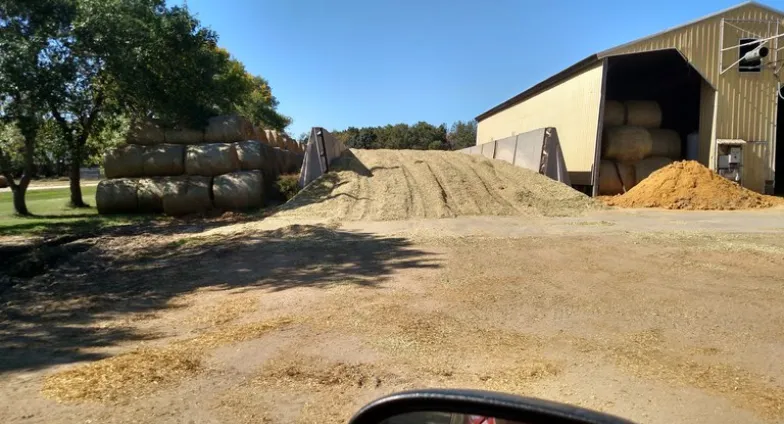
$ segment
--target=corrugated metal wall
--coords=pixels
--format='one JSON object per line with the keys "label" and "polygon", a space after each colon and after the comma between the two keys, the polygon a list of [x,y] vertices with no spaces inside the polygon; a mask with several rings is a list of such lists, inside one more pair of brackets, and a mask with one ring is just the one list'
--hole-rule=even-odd
{"label": "corrugated metal wall", "polygon": [[[601,57],[671,48],[677,48],[718,92],[718,97],[715,138],[724,139],[742,139],[753,142],[744,151],[744,185],[756,191],[762,191],[765,179],[771,179],[774,166],[774,158],[772,153],[774,149],[777,96],[777,81],[771,69],[765,69],[759,73],[739,73],[737,66],[721,75],[719,65],[721,26],[721,19],[738,19],[750,21],[768,21],[763,23],[747,22],[739,24],[743,29],[764,36],[776,35],[776,27],[781,25],[782,17],[764,8],[749,4],[708,19],[646,39],[603,52]],[[739,45],[739,38],[752,36],[725,23],[723,33],[724,47]],[[721,59],[725,68],[738,59],[737,48],[723,53]],[[774,44],[769,44],[772,53],[767,59],[774,59]],[[784,48],[784,39],[777,43]],[[701,112],[707,110],[708,105],[703,105]],[[711,156],[711,166],[714,162],[715,158]],[[784,32],[784,26],[778,32]]]}
{"label": "corrugated metal wall", "polygon": [[590,178],[595,156],[603,73],[603,62],[529,99],[480,121],[477,132],[477,144],[481,144],[541,128],[550,127],[557,128],[567,169],[573,177],[572,182],[576,184],[590,184]]}

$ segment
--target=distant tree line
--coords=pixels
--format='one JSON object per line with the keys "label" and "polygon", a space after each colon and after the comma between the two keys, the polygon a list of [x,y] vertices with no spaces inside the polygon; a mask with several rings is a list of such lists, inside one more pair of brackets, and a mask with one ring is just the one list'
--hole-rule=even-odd
{"label": "distant tree line", "polygon": [[349,147],[364,149],[404,149],[427,150],[456,150],[476,145],[476,132],[477,126],[475,121],[457,121],[447,128],[446,124],[435,126],[425,122],[419,122],[413,125],[401,124],[362,128],[350,127],[341,131],[332,131],[336,137]]}
{"label": "distant tree line", "polygon": [[244,65],[218,46],[218,34],[202,25],[185,7],[167,6],[165,0],[0,0],[0,174],[6,177],[13,192],[15,210],[20,214],[28,214],[24,195],[32,177],[68,174],[71,181],[71,203],[77,207],[85,206],[80,189],[80,166],[98,164],[105,149],[121,142],[130,121],[154,117],[168,126],[203,127],[210,116],[239,112],[262,128],[284,130],[292,120],[277,112],[278,102],[265,78],[248,73]]}

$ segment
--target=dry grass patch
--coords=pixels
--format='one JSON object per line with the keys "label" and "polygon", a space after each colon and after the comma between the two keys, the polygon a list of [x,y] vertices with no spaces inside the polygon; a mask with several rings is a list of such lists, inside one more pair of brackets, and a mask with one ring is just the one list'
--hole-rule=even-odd
{"label": "dry grass patch", "polygon": [[[784,417],[784,387],[777,385],[769,379],[732,365],[721,363],[704,363],[691,359],[665,342],[660,331],[654,329],[627,335],[625,342],[617,344],[601,344],[583,339],[576,342],[576,347],[583,352],[603,352],[611,357],[616,363],[629,370],[636,376],[665,381],[671,384],[693,387],[724,396],[742,407],[750,409],[765,417],[780,420]],[[709,353],[715,353],[715,348],[697,349]]]}
{"label": "dry grass patch", "polygon": [[284,318],[267,321],[231,326],[166,346],[153,348],[141,348],[137,350],[76,367],[47,376],[42,387],[42,393],[46,396],[61,402],[88,401],[115,401],[149,394],[165,386],[175,384],[185,378],[201,372],[204,368],[203,360],[208,350],[222,345],[246,341],[261,337],[271,331],[289,324],[292,320]]}
{"label": "dry grass patch", "polygon": [[194,324],[202,326],[215,326],[222,325],[235,320],[245,315],[256,311],[258,307],[258,297],[254,295],[240,297],[236,296],[232,296],[213,305],[203,308],[197,309],[192,316],[191,320]]}

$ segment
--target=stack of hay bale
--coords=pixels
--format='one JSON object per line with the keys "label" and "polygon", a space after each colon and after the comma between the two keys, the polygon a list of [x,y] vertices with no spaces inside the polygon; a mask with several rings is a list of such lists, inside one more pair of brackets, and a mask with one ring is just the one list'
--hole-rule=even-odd
{"label": "stack of hay bale", "polygon": [[242,116],[228,115],[211,118],[203,131],[184,128],[166,129],[154,121],[146,121],[132,125],[126,139],[126,144],[108,152],[104,158],[104,172],[107,179],[99,183],[96,194],[96,203],[100,213],[163,213],[173,216],[204,212],[213,208],[224,210],[243,210],[262,206],[265,186],[269,187],[279,174],[298,172],[304,156],[304,149],[287,135],[256,128]]}
{"label": "stack of hay bale", "polygon": [[610,100],[605,104],[602,150],[602,158],[599,171],[599,194],[610,195],[625,193],[656,170],[665,166],[681,158],[681,139],[677,131],[660,128],[662,121],[662,110],[656,101],[631,101],[621,102]]}

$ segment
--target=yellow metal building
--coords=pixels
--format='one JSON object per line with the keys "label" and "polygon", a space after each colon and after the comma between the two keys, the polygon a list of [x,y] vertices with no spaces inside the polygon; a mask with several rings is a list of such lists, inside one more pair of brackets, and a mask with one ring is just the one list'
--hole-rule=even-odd
{"label": "yellow metal building", "polygon": [[[730,140],[743,143],[742,185],[759,192],[771,191],[777,179],[776,192],[784,188],[784,169],[779,176],[775,175],[777,156],[780,168],[784,168],[784,162],[776,153],[777,125],[780,86],[777,74],[784,60],[784,14],[755,2],[748,2],[684,25],[592,55],[587,58],[478,116],[477,145],[543,127],[556,127],[567,167],[573,184],[596,190],[601,147],[604,102],[613,97],[639,97],[651,92],[670,93],[671,119],[685,137],[686,132],[698,133],[698,160],[712,169],[717,169],[717,147]],[[767,46],[770,52],[757,69],[742,69],[738,64],[742,46]],[[661,106],[667,121],[668,108]]]}

